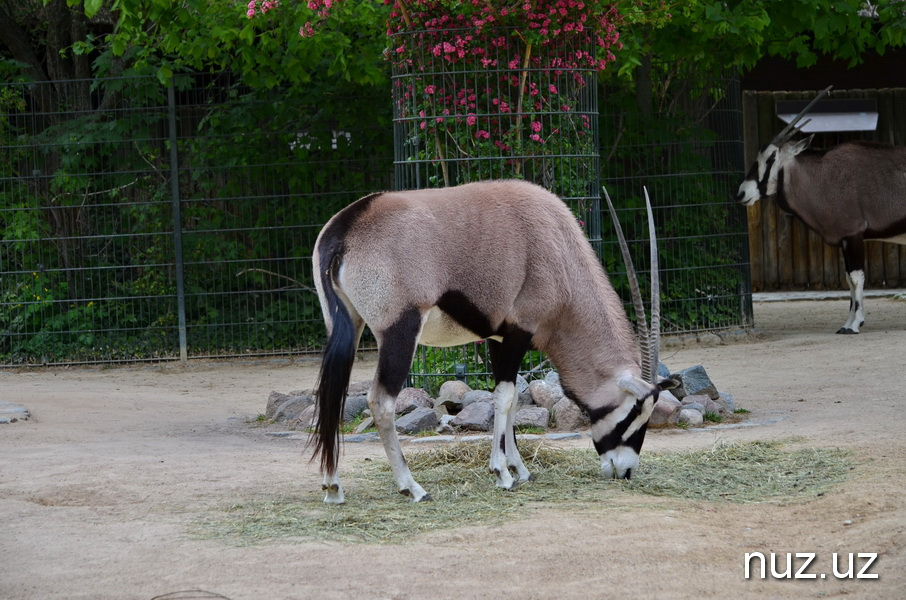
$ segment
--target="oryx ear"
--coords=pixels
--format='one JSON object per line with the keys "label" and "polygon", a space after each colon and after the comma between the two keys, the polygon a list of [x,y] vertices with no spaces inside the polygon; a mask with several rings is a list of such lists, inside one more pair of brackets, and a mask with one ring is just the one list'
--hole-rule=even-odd
{"label": "oryx ear", "polygon": [[656,389],[652,385],[637,377],[629,375],[626,375],[618,380],[618,384],[621,389],[631,394],[641,400],[651,395]]}
{"label": "oryx ear", "polygon": [[664,379],[661,380],[656,384],[660,391],[663,391],[675,389],[682,385],[682,382],[679,376],[675,375],[671,375]]}
{"label": "oryx ear", "polygon": [[809,147],[814,137],[814,133],[808,137],[798,141],[791,145],[790,150],[793,155],[797,155]]}

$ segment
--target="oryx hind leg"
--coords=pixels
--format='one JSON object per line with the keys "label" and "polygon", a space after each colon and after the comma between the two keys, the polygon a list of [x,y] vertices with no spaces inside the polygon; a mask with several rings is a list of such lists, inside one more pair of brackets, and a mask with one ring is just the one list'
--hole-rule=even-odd
{"label": "oryx hind leg", "polygon": [[864,264],[864,242],[860,239],[846,239],[842,245],[847,281],[850,291],[850,304],[848,317],[845,323],[836,333],[841,334],[859,334],[861,325],[864,325],[864,285],[865,281]]}
{"label": "oryx hind leg", "polygon": [[379,347],[378,368],[373,382],[368,394],[368,403],[395,479],[399,492],[417,502],[432,499],[413,478],[402,451],[395,425],[395,407],[396,399],[406,382],[423,322],[423,317],[417,309],[412,308],[404,311],[395,322],[384,330],[375,332]]}
{"label": "oryx hind leg", "polygon": [[489,469],[497,478],[496,485],[504,489],[512,489],[520,484],[534,479],[523,461],[516,445],[514,424],[518,405],[518,392],[515,383],[519,365],[530,345],[531,334],[512,327],[504,337],[502,342],[488,341],[492,366],[497,383],[494,393],[495,411],[494,428]]}

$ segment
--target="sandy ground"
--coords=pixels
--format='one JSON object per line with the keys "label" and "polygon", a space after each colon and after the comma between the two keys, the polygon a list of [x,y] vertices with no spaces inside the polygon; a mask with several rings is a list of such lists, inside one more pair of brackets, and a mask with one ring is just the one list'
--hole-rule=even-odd
{"label": "sandy ground", "polygon": [[[871,298],[862,335],[833,336],[847,309],[845,300],[755,304],[759,335],[742,342],[665,350],[663,360],[674,369],[702,363],[721,389],[734,393],[738,405],[752,410],[750,421],[776,420],[770,425],[703,431],[658,431],[650,434],[644,451],[657,452],[711,446],[716,440],[799,439],[800,444],[852,448],[858,466],[847,482],[815,500],[784,506],[650,500],[632,494],[584,511],[544,510],[534,514],[528,531],[525,523],[461,528],[412,538],[404,544],[384,545],[276,540],[249,546],[191,536],[191,525],[205,514],[243,500],[320,492],[320,478],[302,454],[301,442],[274,438],[248,421],[263,411],[268,392],[311,387],[316,374],[317,360],[233,362],[115,368],[0,371],[0,399],[22,403],[32,411],[31,421],[0,426],[0,599],[145,598],[197,587],[235,600],[325,598],[906,598],[906,457],[904,375],[906,348],[906,302]],[[808,580],[744,579],[744,553],[815,553],[810,573],[825,573],[828,577]],[[833,554],[875,553],[879,556],[869,570],[877,579],[833,578],[830,562]],[[384,456],[378,444],[347,444],[344,462]],[[375,363],[366,357],[358,363],[354,378],[367,379]],[[589,439],[571,443],[592,449]]]}

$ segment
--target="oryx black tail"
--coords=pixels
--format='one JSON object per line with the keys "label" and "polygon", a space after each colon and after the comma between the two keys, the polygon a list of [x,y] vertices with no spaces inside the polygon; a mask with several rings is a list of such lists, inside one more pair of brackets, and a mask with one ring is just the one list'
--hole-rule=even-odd
{"label": "oryx black tail", "polygon": [[347,309],[333,287],[330,274],[322,270],[323,289],[332,323],[332,327],[324,350],[317,388],[317,425],[314,439],[314,452],[312,460],[320,456],[321,472],[332,473],[336,470],[340,438],[340,430],[345,402],[358,343],[358,330]]}

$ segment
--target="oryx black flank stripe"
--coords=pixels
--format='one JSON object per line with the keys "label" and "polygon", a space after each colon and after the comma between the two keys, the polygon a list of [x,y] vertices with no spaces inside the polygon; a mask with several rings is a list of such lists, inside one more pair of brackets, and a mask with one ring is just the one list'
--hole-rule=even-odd
{"label": "oryx black flank stripe", "polygon": [[488,317],[462,292],[458,290],[448,290],[441,295],[436,304],[440,309],[462,327],[482,338],[486,338],[496,334],[495,329]]}
{"label": "oryx black flank stripe", "polygon": [[[616,425],[611,431],[600,439],[594,439],[593,441],[595,448],[599,455],[611,450],[624,443],[623,437],[630,426],[640,414],[640,407],[635,403],[627,416],[619,422]],[[630,438],[634,437],[634,433]]]}

